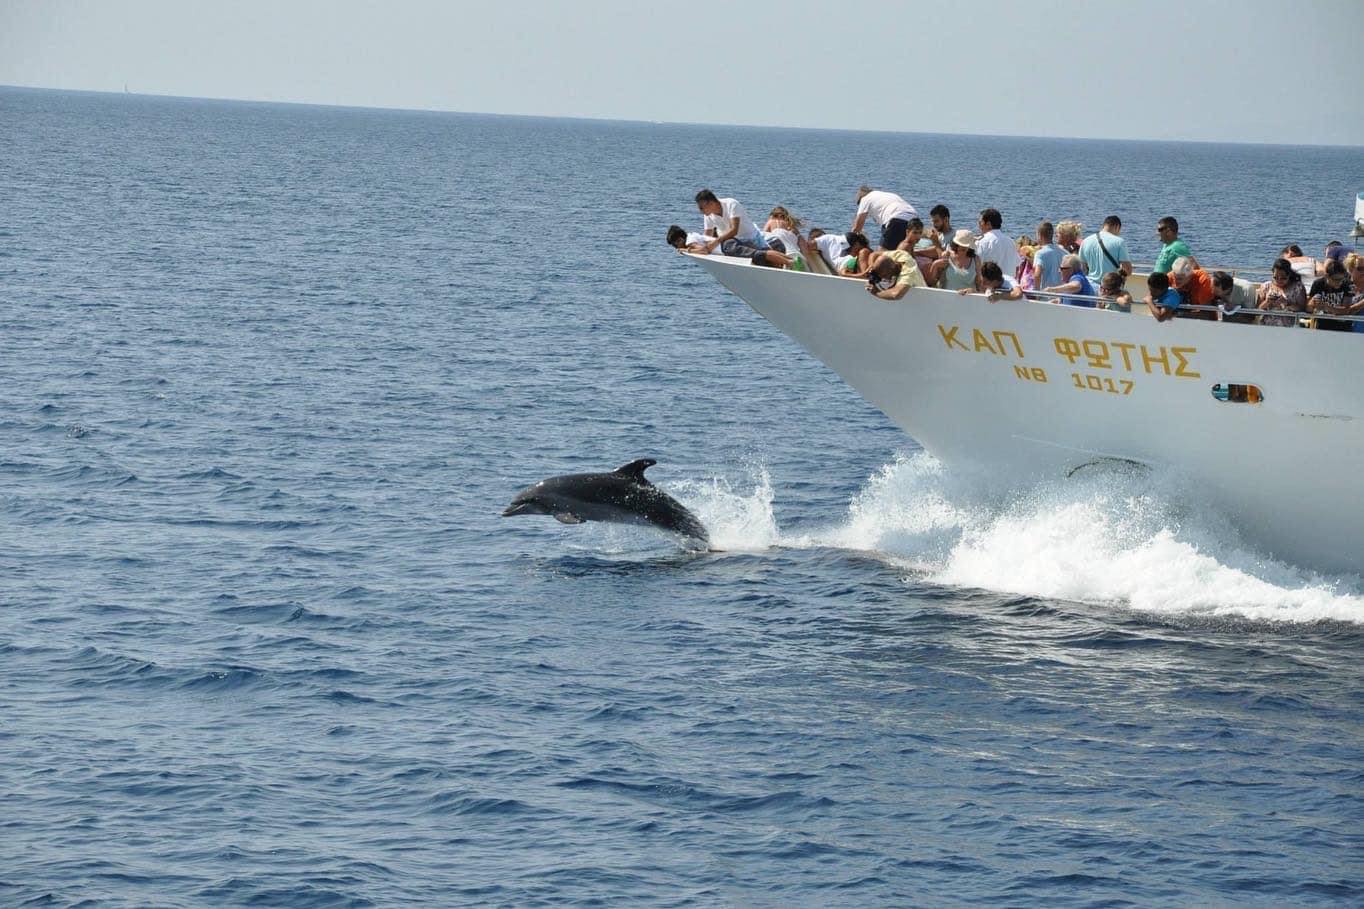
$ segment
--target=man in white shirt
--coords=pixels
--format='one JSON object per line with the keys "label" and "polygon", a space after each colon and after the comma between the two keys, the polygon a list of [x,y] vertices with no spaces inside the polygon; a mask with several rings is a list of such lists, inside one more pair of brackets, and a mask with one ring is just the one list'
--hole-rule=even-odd
{"label": "man in white shirt", "polygon": [[976,253],[979,263],[996,262],[1005,276],[1012,279],[1022,261],[1015,241],[1002,232],[1002,215],[997,209],[987,208],[981,212],[978,226],[982,234],[976,244]]}
{"label": "man in white shirt", "polygon": [[1101,231],[1084,239],[1081,245],[1079,253],[1085,263],[1089,281],[1096,283],[1101,281],[1103,274],[1109,271],[1119,271],[1125,276],[1131,276],[1133,269],[1125,242],[1120,236],[1122,226],[1120,218],[1114,214],[1105,219]]}
{"label": "man in white shirt", "polygon": [[861,232],[869,215],[882,229],[879,247],[883,250],[895,250],[904,239],[909,221],[918,216],[912,205],[898,195],[886,191],[874,190],[864,184],[859,188],[856,198],[858,205],[851,231]]}
{"label": "man in white shirt", "polygon": [[703,255],[722,255],[717,244],[712,244],[711,239],[701,233],[688,231],[677,225],[671,225],[668,230],[667,239],[668,244],[676,249],[681,253],[693,253]]}
{"label": "man in white shirt", "polygon": [[803,250],[808,260],[817,257],[821,259],[833,273],[837,274],[842,262],[846,258],[849,247],[849,243],[843,235],[831,234],[820,228],[810,229],[807,248]]}
{"label": "man in white shirt", "polygon": [[1218,306],[1218,316],[1220,321],[1238,323],[1254,323],[1256,316],[1257,300],[1254,286],[1247,281],[1237,278],[1224,271],[1215,271],[1212,276],[1214,291],[1214,300]]}
{"label": "man in white shirt", "polygon": [[710,189],[702,189],[695,197],[696,204],[703,215],[703,232],[707,239],[705,251],[709,253],[718,247],[724,255],[749,258],[756,264],[784,268],[791,265],[792,259],[769,248],[767,242],[741,204],[734,198],[719,198]]}

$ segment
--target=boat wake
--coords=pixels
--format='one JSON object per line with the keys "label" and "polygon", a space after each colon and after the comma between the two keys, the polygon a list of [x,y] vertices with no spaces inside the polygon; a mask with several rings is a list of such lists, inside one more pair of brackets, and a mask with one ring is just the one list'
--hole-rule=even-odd
{"label": "boat wake", "polygon": [[850,503],[846,516],[831,525],[783,529],[774,518],[774,491],[766,471],[758,467],[746,487],[722,479],[681,484],[679,493],[711,531],[713,546],[730,551],[760,551],[772,548],[836,548],[871,553],[931,583],[1082,602],[1108,604],[1165,616],[1239,617],[1262,621],[1311,622],[1327,620],[1364,624],[1364,589],[1358,576],[1326,577],[1269,559],[1243,543],[1234,528],[1172,479],[1123,469],[1085,471],[1070,479],[1020,495],[962,485],[925,453],[899,457],[872,477]]}

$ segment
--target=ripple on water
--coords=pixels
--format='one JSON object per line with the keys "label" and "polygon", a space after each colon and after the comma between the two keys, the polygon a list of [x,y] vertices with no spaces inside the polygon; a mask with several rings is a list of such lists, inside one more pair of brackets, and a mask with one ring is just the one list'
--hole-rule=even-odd
{"label": "ripple on water", "polygon": [[[1121,173],[1123,217],[1150,224],[1175,204],[1201,259],[1263,262],[1283,217],[1263,199],[1295,198],[1295,242],[1332,239],[1364,165],[1361,150],[1089,142],[684,127],[257,105],[4,89],[4,331],[0,333],[0,905],[352,906],[1359,905],[1364,592],[1357,577],[1322,577],[1256,554],[1189,489],[1102,476],[1013,496],[959,482],[808,356],[660,242],[659,225],[692,218],[699,180],[740,195],[754,212],[779,201],[826,228],[848,215],[847,187],[808,176],[818,160],[875,183],[903,180],[901,161],[934,176],[933,199],[965,212],[993,203],[1019,226],[1064,216],[1098,223]],[[549,474],[610,469],[642,455],[659,459],[650,477],[703,518],[722,553],[691,553],[652,530],[498,518],[514,491]],[[525,224],[570,225],[571,243],[509,270],[496,252],[522,243]]]}

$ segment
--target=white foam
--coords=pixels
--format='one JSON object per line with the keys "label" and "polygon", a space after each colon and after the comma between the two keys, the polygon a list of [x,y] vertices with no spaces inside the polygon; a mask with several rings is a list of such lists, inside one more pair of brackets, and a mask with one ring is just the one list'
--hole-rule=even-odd
{"label": "white foam", "polygon": [[1234,617],[1293,622],[1332,620],[1364,624],[1364,598],[1359,577],[1325,577],[1262,557],[1240,540],[1234,528],[1210,510],[1196,506],[1197,496],[1168,479],[1143,473],[1093,472],[1021,495],[1003,495],[961,485],[930,457],[921,453],[898,458],[867,481],[841,520],[817,531],[784,535],[773,518],[774,491],[764,470],[747,493],[722,480],[687,484],[682,493],[712,533],[714,545],[722,549],[756,551],[771,547],[831,547],[871,552],[939,584],[1110,605],[1165,615]]}
{"label": "white foam", "polygon": [[765,468],[753,468],[752,488],[746,492],[738,489],[726,478],[716,478],[704,481],[681,481],[672,490],[696,515],[709,532],[712,547],[728,551],[760,551],[779,545],[779,534],[773,511],[774,493],[769,474]]}

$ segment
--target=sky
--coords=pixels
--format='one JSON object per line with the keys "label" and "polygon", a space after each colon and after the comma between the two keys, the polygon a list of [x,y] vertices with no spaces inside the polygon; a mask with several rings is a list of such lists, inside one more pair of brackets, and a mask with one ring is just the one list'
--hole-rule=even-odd
{"label": "sky", "polygon": [[846,129],[1076,137],[1364,145],[1364,0],[1239,0],[1069,0],[901,2],[658,3],[597,0],[466,2],[462,0],[293,0],[0,0],[0,84],[169,95],[493,113]]}

